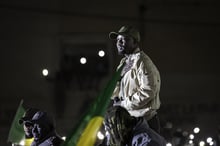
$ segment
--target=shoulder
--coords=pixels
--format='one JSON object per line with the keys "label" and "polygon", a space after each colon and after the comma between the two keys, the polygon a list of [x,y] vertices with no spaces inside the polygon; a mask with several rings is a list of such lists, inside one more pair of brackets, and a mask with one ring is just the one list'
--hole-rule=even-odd
{"label": "shoulder", "polygon": [[32,146],[36,146],[36,142],[34,141],[29,145]]}
{"label": "shoulder", "polygon": [[144,120],[140,122],[139,122],[135,128],[134,131],[134,135],[132,140],[132,144],[135,144],[132,146],[144,146],[148,145],[155,146],[165,146],[166,141],[165,140],[162,136],[157,133],[152,129],[150,128],[145,120]]}
{"label": "shoulder", "polygon": [[135,66],[138,67],[136,68],[141,70],[146,69],[153,65],[152,61],[148,55],[146,55],[143,51],[139,51],[141,52],[136,53],[133,58],[134,58]]}
{"label": "shoulder", "polygon": [[140,118],[138,123],[137,123],[135,128],[134,129],[133,133],[132,146],[143,146],[148,144],[149,142],[150,144],[151,139],[149,135],[147,130],[149,127],[146,121],[142,118]]}
{"label": "shoulder", "polygon": [[161,136],[157,134],[156,135],[148,132],[142,132],[144,133],[140,133],[134,136],[132,140],[132,146],[165,146],[166,144],[166,140]]}
{"label": "shoulder", "polygon": [[41,146],[59,146],[63,141],[60,137],[56,136],[53,136],[49,138],[40,145]]}
{"label": "shoulder", "polygon": [[151,59],[145,52],[141,51],[140,52],[138,56],[140,60],[149,61],[151,62],[152,60]]}

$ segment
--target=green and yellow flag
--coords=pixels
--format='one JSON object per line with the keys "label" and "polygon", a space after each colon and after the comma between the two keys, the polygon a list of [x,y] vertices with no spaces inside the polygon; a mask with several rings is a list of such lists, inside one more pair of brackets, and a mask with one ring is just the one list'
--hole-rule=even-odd
{"label": "green and yellow flag", "polygon": [[19,144],[23,139],[24,141],[25,136],[24,129],[23,131],[23,126],[19,124],[19,119],[24,115],[25,111],[25,110],[22,104],[23,104],[23,99],[20,103],[20,104],[17,110],[12,123],[11,126],[8,137],[8,142],[10,142],[14,144]]}
{"label": "green and yellow flag", "polygon": [[68,135],[62,146],[94,146],[94,145],[96,141],[96,136],[101,126],[104,119],[104,115],[107,109],[109,103],[111,99],[110,98],[113,92],[117,82],[120,78],[120,75],[122,67],[116,71],[112,78],[108,83],[106,87],[101,94],[97,97],[95,101],[88,110],[73,130],[69,137]]}

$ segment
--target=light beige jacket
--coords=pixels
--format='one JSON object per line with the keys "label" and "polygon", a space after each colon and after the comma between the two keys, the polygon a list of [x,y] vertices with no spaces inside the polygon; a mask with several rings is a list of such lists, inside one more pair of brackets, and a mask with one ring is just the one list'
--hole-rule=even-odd
{"label": "light beige jacket", "polygon": [[120,101],[115,104],[119,105],[127,109],[131,115],[136,117],[145,116],[148,120],[152,118],[156,113],[156,110],[159,109],[160,105],[160,101],[159,97],[160,87],[161,83],[159,71],[149,57],[142,51],[138,48],[134,51],[134,53],[126,57],[122,58],[122,59],[117,69],[119,69],[121,65],[125,64],[122,70],[121,74],[122,78],[121,79],[117,84],[112,96],[112,99],[116,98],[114,97],[119,97]]}

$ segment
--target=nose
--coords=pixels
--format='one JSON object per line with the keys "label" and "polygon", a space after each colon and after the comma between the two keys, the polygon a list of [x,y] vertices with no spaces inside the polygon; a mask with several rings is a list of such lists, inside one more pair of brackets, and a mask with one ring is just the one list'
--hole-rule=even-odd
{"label": "nose", "polygon": [[120,44],[122,44],[122,39],[120,37],[118,40],[117,38],[117,43]]}
{"label": "nose", "polygon": [[123,42],[122,39],[118,39],[120,40],[117,40],[117,44],[116,45],[120,47],[123,46]]}
{"label": "nose", "polygon": [[35,124],[32,130],[33,133],[37,133],[37,126]]}

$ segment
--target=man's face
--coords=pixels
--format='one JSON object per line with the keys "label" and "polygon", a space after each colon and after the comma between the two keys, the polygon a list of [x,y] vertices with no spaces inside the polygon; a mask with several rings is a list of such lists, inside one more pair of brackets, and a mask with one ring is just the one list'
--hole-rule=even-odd
{"label": "man's face", "polygon": [[48,134],[48,129],[41,124],[35,123],[33,129],[32,130],[33,136],[35,140],[39,140],[43,138],[44,138],[44,136]]}
{"label": "man's face", "polygon": [[132,37],[124,35],[118,35],[117,38],[116,47],[117,45],[118,52],[120,55],[131,54],[134,50],[135,48],[136,50],[137,45]]}
{"label": "man's face", "polygon": [[25,134],[28,138],[32,138],[33,136],[32,132],[33,126],[30,122],[26,121],[24,121],[23,126],[23,127]]}

